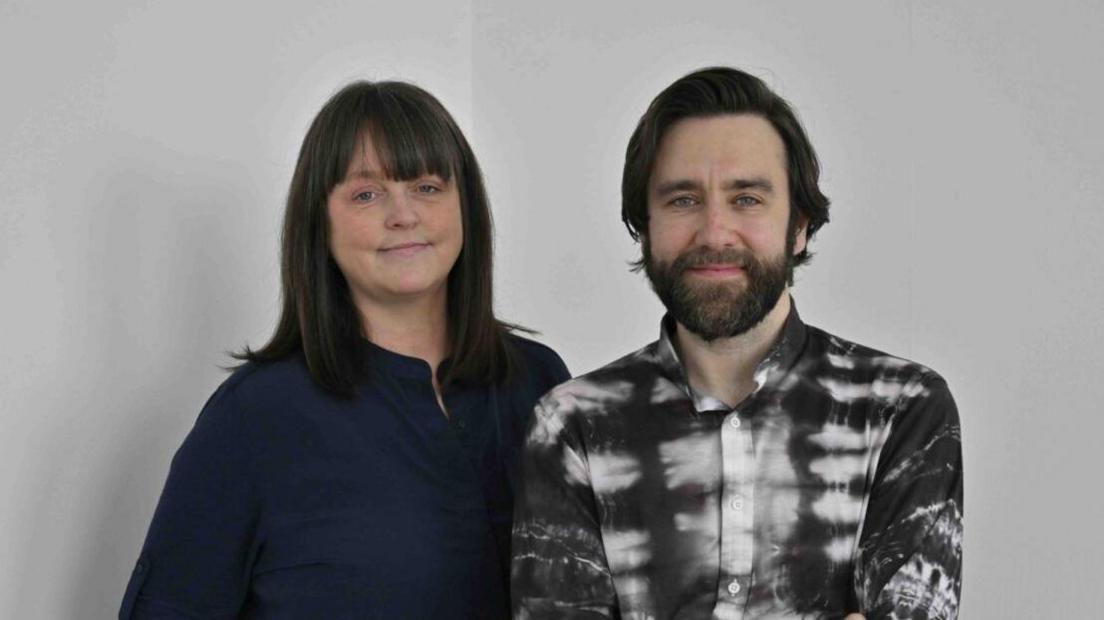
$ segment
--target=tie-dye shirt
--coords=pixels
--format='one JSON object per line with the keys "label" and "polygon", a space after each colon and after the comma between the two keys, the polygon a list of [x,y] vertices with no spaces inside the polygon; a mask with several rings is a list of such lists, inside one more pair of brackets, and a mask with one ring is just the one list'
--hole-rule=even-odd
{"label": "tie-dye shirt", "polygon": [[961,584],[962,468],[959,416],[945,381],[929,368],[849,342],[803,323],[793,309],[778,341],[755,370],[755,390],[735,408],[691,389],[670,338],[671,322],[666,318],[659,340],[611,364],[553,389],[537,406],[523,456],[523,483],[516,507],[513,541],[512,593],[515,618],[729,619],[750,618],[838,618],[855,611],[873,618],[956,618]]}

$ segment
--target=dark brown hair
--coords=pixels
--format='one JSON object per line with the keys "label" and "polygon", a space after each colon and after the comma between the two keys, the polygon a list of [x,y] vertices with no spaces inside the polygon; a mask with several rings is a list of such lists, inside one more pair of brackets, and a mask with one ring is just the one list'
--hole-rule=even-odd
{"label": "dark brown hair", "polygon": [[373,82],[361,81],[349,84],[328,100],[314,119],[301,147],[287,198],[282,237],[282,313],[269,343],[254,351],[248,348],[234,357],[252,362],[268,362],[301,352],[314,382],[337,395],[352,396],[366,364],[361,322],[344,277],[330,254],[327,201],[332,189],[344,179],[351,160],[367,131],[389,178],[407,180],[431,173],[457,182],[462,215],[463,246],[447,280],[447,313],[451,358],[443,383],[458,380],[491,383],[505,379],[511,370],[513,354],[507,334],[517,327],[498,321],[493,313],[492,276],[493,237],[491,216],[479,166],[466,139],[446,109],[429,92],[411,84],[394,81]]}
{"label": "dark brown hair", "polygon": [[[622,219],[634,241],[646,236],[648,224],[647,196],[649,183],[659,144],[668,128],[680,120],[731,114],[752,114],[762,117],[774,127],[785,145],[788,183],[791,197],[790,234],[794,235],[798,214],[806,219],[808,239],[828,221],[829,200],[819,189],[819,164],[815,152],[794,112],[786,101],[769,89],[763,81],[740,70],[724,67],[714,67],[695,71],[677,80],[661,92],[651,103],[631,136],[626,153],[622,182]],[[793,259],[793,265],[802,265],[812,258],[806,248]],[[642,260],[634,265],[638,270],[643,264]]]}

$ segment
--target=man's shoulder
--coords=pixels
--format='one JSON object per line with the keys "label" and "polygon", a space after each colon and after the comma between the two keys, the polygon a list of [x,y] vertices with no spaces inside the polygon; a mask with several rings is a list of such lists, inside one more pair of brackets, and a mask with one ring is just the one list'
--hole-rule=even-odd
{"label": "man's shoulder", "polygon": [[808,358],[818,365],[817,381],[839,399],[848,400],[863,397],[873,397],[880,400],[916,396],[933,388],[946,390],[946,382],[939,373],[927,365],[837,336],[817,327],[809,325],[808,330]]}
{"label": "man's shoulder", "polygon": [[537,409],[540,414],[548,416],[585,416],[604,415],[631,401],[643,386],[653,385],[661,369],[654,359],[658,342],[653,342],[612,362],[567,381],[555,387],[542,398]]}

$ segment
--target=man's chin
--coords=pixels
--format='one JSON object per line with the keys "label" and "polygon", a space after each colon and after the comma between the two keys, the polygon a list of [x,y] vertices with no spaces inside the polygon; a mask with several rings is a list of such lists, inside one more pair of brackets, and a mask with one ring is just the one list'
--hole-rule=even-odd
{"label": "man's chin", "polygon": [[715,278],[683,274],[680,279],[681,286],[694,297],[696,302],[709,303],[713,300],[725,299],[728,304],[740,302],[742,297],[748,288],[746,279],[742,277],[732,278]]}
{"label": "man's chin", "polygon": [[732,309],[739,300],[713,298],[708,301],[697,300],[686,306],[678,308],[668,308],[676,320],[686,329],[705,341],[711,341],[735,336],[742,332],[739,325],[734,323]]}
{"label": "man's chin", "polygon": [[723,284],[738,283],[743,284],[747,282],[748,276],[746,270],[739,268],[733,268],[729,269],[718,269],[714,270],[704,269],[687,269],[680,274],[681,279],[688,282],[709,283]]}
{"label": "man's chin", "polygon": [[668,306],[668,310],[683,327],[706,342],[739,336],[760,325],[781,298],[776,298],[773,303],[763,306],[764,300],[755,301],[741,288],[734,290],[730,287],[715,287],[707,292],[694,287],[687,290],[692,294],[681,298],[675,306]]}

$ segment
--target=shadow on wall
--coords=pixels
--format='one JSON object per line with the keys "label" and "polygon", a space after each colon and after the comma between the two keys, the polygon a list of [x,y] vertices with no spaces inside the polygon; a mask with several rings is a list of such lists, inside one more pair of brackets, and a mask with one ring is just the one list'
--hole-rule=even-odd
{"label": "shadow on wall", "polygon": [[[234,362],[220,352],[240,347],[246,335],[258,332],[256,298],[272,304],[277,296],[268,276],[276,269],[277,205],[257,205],[243,172],[219,163],[169,152],[154,144],[138,143],[119,149],[129,160],[105,162],[99,196],[90,193],[72,225],[86,227],[83,251],[73,250],[66,262],[81,264],[66,277],[66,302],[76,316],[62,336],[70,353],[58,364],[58,375],[73,378],[62,394],[53,394],[47,434],[30,472],[41,478],[40,492],[26,513],[24,548],[18,556],[28,563],[22,574],[20,617],[45,617],[34,611],[48,601],[67,618],[115,616],[174,452],[193,423],[207,397],[227,374],[218,367]],[[40,548],[43,540],[70,540],[52,552]],[[41,391],[47,393],[55,377],[41,377]]]}

